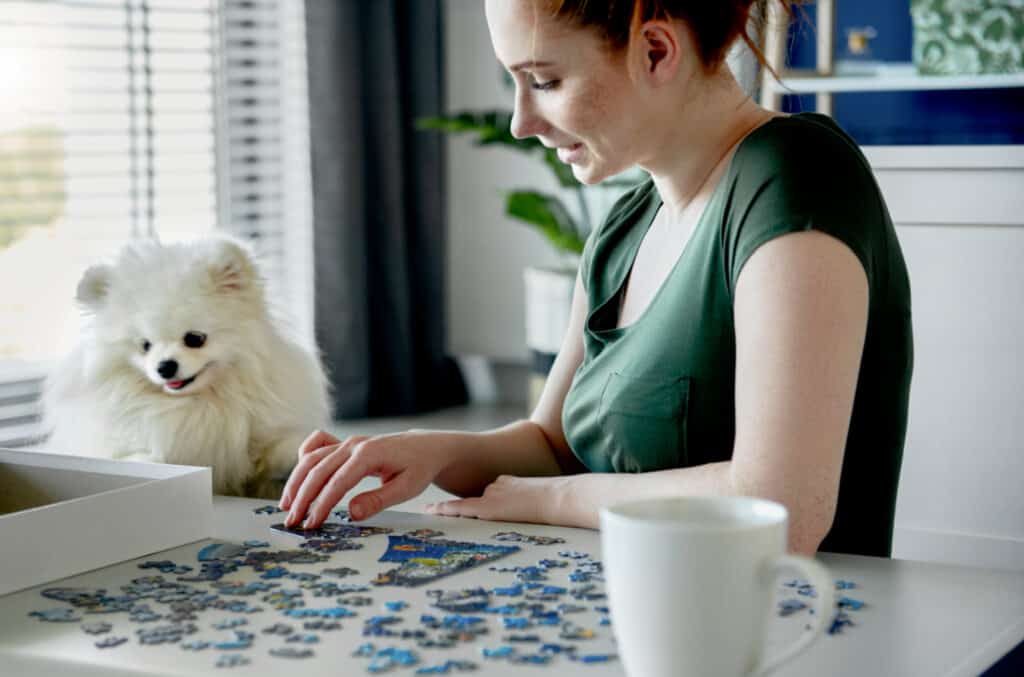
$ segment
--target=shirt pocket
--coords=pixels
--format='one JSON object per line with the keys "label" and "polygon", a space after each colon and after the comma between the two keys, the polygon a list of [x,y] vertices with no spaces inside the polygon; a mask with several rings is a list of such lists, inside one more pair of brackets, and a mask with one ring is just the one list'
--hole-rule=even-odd
{"label": "shirt pocket", "polygon": [[687,457],[686,440],[686,424],[690,385],[690,377],[664,379],[631,376],[612,371],[606,382],[602,392],[598,415],[602,433],[608,446],[610,464],[615,472],[644,472],[685,466]]}

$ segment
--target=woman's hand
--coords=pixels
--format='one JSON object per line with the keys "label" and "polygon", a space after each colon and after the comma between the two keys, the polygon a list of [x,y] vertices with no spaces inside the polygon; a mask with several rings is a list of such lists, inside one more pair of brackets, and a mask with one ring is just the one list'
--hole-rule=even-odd
{"label": "woman's hand", "polygon": [[469,517],[491,520],[549,524],[566,524],[572,521],[571,516],[564,514],[560,506],[565,505],[569,486],[569,477],[520,477],[501,475],[487,487],[481,496],[441,502],[426,506],[427,512],[439,515]]}
{"label": "woman's hand", "polygon": [[316,431],[300,447],[299,460],[292,472],[282,494],[279,507],[290,512],[285,519],[286,526],[294,526],[302,522],[305,528],[313,528],[322,524],[336,504],[364,477],[375,476],[383,480],[380,488],[357,495],[349,504],[349,515],[356,520],[366,519],[388,507],[419,495],[447,465],[447,459],[437,444],[438,433],[416,431],[380,436],[354,436],[341,440],[327,433]]}

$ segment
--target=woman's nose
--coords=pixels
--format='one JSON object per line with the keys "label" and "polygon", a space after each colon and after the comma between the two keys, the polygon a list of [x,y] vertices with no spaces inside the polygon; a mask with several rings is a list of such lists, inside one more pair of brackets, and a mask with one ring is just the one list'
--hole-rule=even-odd
{"label": "woman's nose", "polygon": [[545,124],[542,118],[537,114],[527,96],[517,93],[510,129],[511,134],[518,139],[522,139],[533,136],[537,136],[543,129]]}

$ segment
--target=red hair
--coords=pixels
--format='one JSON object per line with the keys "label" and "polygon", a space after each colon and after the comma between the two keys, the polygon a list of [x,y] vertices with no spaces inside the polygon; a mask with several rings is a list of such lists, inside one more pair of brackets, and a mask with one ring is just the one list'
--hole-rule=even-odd
{"label": "red hair", "polygon": [[794,15],[793,7],[804,0],[548,0],[553,16],[567,21],[573,26],[597,30],[611,49],[617,51],[627,47],[634,21],[640,24],[652,20],[681,20],[689,26],[696,42],[699,57],[706,71],[712,71],[721,64],[736,39],[742,39],[752,51],[762,65],[766,65],[764,56],[757,44],[757,38],[762,30],[770,2],[778,2],[790,18]]}

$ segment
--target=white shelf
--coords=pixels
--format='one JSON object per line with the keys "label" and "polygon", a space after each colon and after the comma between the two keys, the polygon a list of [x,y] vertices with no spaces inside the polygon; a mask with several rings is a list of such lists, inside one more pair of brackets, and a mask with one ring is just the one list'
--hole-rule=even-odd
{"label": "white shelf", "polygon": [[781,83],[770,81],[771,88],[780,93],[795,93],[891,91],[942,90],[956,90],[1024,87],[1024,73],[945,76],[931,76],[906,73],[901,70],[898,72],[870,75],[816,76],[784,76]]}

